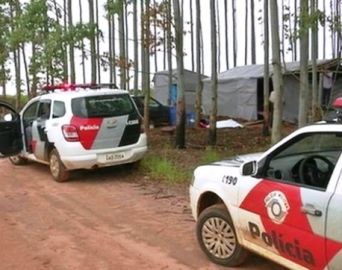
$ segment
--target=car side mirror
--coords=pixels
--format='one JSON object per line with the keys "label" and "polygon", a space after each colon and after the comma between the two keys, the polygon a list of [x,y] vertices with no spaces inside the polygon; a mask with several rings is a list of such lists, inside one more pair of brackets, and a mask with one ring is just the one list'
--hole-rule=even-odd
{"label": "car side mirror", "polygon": [[240,174],[243,176],[252,176],[256,174],[257,172],[257,162],[255,161],[250,161],[241,165],[240,170]]}

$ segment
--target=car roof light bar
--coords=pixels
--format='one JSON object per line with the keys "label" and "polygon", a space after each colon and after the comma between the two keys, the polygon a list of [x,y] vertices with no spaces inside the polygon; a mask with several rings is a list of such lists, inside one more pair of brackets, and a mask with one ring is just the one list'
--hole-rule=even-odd
{"label": "car roof light bar", "polygon": [[57,90],[70,91],[78,89],[99,89],[103,88],[118,89],[118,87],[113,83],[91,84],[93,83],[87,84],[76,84],[60,83],[62,84],[52,85],[47,85],[42,88],[43,91],[52,91]]}

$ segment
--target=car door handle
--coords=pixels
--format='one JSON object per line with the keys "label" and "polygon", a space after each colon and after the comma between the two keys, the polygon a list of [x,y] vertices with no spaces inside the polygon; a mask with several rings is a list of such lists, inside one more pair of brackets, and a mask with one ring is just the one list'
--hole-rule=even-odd
{"label": "car door handle", "polygon": [[319,217],[322,216],[322,211],[317,209],[312,205],[311,204],[307,204],[301,207],[301,212],[305,213],[306,214]]}

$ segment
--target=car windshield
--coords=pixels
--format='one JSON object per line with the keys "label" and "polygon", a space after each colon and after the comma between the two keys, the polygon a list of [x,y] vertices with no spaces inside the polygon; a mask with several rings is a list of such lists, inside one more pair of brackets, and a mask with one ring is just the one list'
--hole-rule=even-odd
{"label": "car windshield", "polygon": [[130,98],[128,94],[117,94],[115,95],[107,95],[84,97],[76,98],[72,100],[72,111],[74,115],[80,117],[84,118],[105,117],[110,117],[124,115],[129,114],[134,111],[134,107]]}

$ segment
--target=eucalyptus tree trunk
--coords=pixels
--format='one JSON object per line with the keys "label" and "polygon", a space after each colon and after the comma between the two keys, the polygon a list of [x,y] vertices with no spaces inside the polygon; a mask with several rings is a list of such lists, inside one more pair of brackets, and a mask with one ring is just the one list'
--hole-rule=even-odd
{"label": "eucalyptus tree trunk", "polygon": [[95,28],[94,9],[94,4],[93,0],[88,0],[89,6],[89,22],[91,26],[90,46],[90,50],[91,70],[91,83],[94,84],[96,83],[97,72],[96,55],[96,43]]}
{"label": "eucalyptus tree trunk", "polygon": [[269,89],[269,82],[270,78],[269,73],[269,11],[268,13],[269,7],[268,0],[264,0],[264,6],[263,10],[264,16],[264,69],[263,90],[264,97],[263,104],[263,114],[264,118],[263,125],[263,135],[265,136],[269,136],[270,120],[270,113],[269,94],[270,90]]}
{"label": "eucalyptus tree trunk", "polygon": [[252,64],[256,64],[256,49],[255,32],[255,24],[254,7],[254,0],[250,0],[250,4],[251,4],[250,8],[251,18],[251,62]]}
{"label": "eucalyptus tree trunk", "polygon": [[[288,25],[289,43],[290,48],[291,52],[291,57],[293,63],[295,61],[294,54],[294,49],[295,35],[293,27],[293,22],[291,18],[289,18],[288,21],[289,25]],[[287,4],[289,8],[289,12],[291,15],[291,4],[292,0],[288,0]]]}
{"label": "eucalyptus tree trunk", "polygon": [[[85,61],[86,55],[84,47],[85,47],[84,41],[82,38],[81,43],[81,59],[82,73],[83,83],[87,82],[86,81],[85,66]],[[82,26],[83,22],[83,13],[82,0],[79,0],[79,15],[80,23]]]}
{"label": "eucalyptus tree trunk", "polygon": [[229,68],[229,46],[228,33],[229,35],[228,26],[228,7],[227,0],[224,0],[224,18],[225,24],[224,22],[225,36],[225,54],[226,70],[230,69]]}
{"label": "eucalyptus tree trunk", "polygon": [[144,67],[145,65],[144,72],[144,87],[145,85],[144,92],[144,127],[146,132],[148,133],[149,131],[149,112],[150,90],[150,47],[151,43],[150,36],[150,0],[145,0],[145,21],[144,36],[145,34],[144,43],[145,43],[144,48]]}
{"label": "eucalyptus tree trunk", "polygon": [[194,35],[193,18],[193,0],[191,0],[189,1],[190,7],[190,26],[191,44],[191,65],[192,69],[190,70],[194,71],[195,69],[194,52]]}
{"label": "eucalyptus tree trunk", "polygon": [[138,90],[138,84],[139,74],[138,69],[139,71],[139,67],[138,42],[138,28],[137,6],[137,0],[133,0],[133,25],[134,45],[134,93],[137,95],[139,91]]}
{"label": "eucalyptus tree trunk", "polygon": [[116,58],[116,41],[115,43],[116,37],[116,18],[114,13],[112,16],[112,36],[113,44],[112,48],[113,62],[112,61],[113,69],[113,80],[115,85],[117,86],[117,72],[115,60]]}
{"label": "eucalyptus tree trunk", "polygon": [[216,145],[217,135],[216,123],[217,121],[217,50],[217,46],[216,23],[216,19],[215,0],[210,0],[210,4],[211,34],[211,105],[209,125],[210,125],[209,130],[209,135],[208,142],[210,146]]}
{"label": "eucalyptus tree trunk", "polygon": [[336,24],[336,56],[337,58],[341,58],[342,50],[342,33],[341,14],[341,9],[342,1],[340,0],[336,0]]}
{"label": "eucalyptus tree trunk", "polygon": [[196,70],[197,74],[196,79],[196,96],[195,109],[196,113],[195,122],[195,126],[197,127],[202,116],[202,100],[203,84],[202,80],[201,55],[202,48],[201,37],[201,11],[200,0],[196,0],[196,53]]}
{"label": "eucalyptus tree trunk", "polygon": [[[170,92],[173,80],[172,77],[172,34],[171,30],[172,20],[172,10],[171,12],[172,7],[171,0],[167,1],[167,48],[168,68],[168,88],[169,92]],[[170,105],[171,105],[170,102],[171,103],[169,99],[169,104]]]}
{"label": "eucalyptus tree trunk", "polygon": [[[331,45],[332,57],[335,58],[336,58],[336,50],[335,43],[336,37],[335,26],[333,22],[331,25]],[[336,15],[334,11],[335,7],[334,2],[336,1],[330,0],[330,16],[331,18],[335,18]],[[333,19],[332,19],[333,21],[335,20]]]}
{"label": "eucalyptus tree trunk", "polygon": [[185,107],[185,97],[184,74],[183,51],[183,17],[180,6],[179,0],[173,0],[174,17],[175,29],[176,56],[177,60],[177,81],[178,79],[177,88],[177,106],[176,129],[176,136],[175,147],[181,149],[185,148],[185,120],[186,116]]}
{"label": "eucalyptus tree trunk", "polygon": [[245,48],[244,55],[245,65],[247,65],[248,49],[248,35],[249,37],[248,28],[248,1],[250,0],[246,0],[245,3]]}
{"label": "eucalyptus tree trunk", "polygon": [[6,68],[4,63],[1,63],[1,86],[3,91],[2,94],[3,97],[6,97],[7,93],[6,82]]}
{"label": "eucalyptus tree trunk", "polygon": [[[68,82],[69,80],[69,69],[68,52],[67,43],[65,42],[62,43],[63,63],[63,80],[64,82]],[[68,7],[67,0],[63,0],[63,12],[64,10],[63,19],[63,25],[64,31],[66,34],[68,27]]]}
{"label": "eucalyptus tree trunk", "polygon": [[130,71],[128,63],[129,61],[129,53],[128,46],[129,48],[128,41],[129,32],[128,23],[128,2],[125,0],[124,1],[124,10],[125,14],[124,18],[125,36],[125,60],[126,78],[126,89],[129,90],[130,88]]}
{"label": "eucalyptus tree trunk", "polygon": [[217,72],[220,72],[221,70],[221,60],[220,62],[221,56],[221,33],[220,26],[219,5],[219,1],[215,1],[216,5],[215,10],[218,11],[214,13],[216,13],[216,20],[217,44]]}
{"label": "eucalyptus tree trunk", "polygon": [[[154,14],[153,32],[154,34],[154,47],[153,45],[154,51],[154,71],[156,72],[158,71],[157,50],[157,42],[158,44],[157,37],[157,14]],[[157,4],[156,0],[153,0],[154,11],[155,9],[156,11]]]}
{"label": "eucalyptus tree trunk", "polygon": [[[141,21],[140,19],[141,43],[141,70],[142,68],[141,84],[143,93],[145,93],[145,87],[146,89],[145,80],[145,58],[146,60],[145,53],[145,24],[144,15],[145,13],[143,1],[141,1],[140,4],[140,11],[141,17],[140,15]],[[145,116],[144,118],[146,118]]]}
{"label": "eucalyptus tree trunk", "polygon": [[236,27],[236,0],[232,0],[232,8],[233,26],[233,62],[235,68],[237,64],[237,44]]}
{"label": "eucalyptus tree trunk", "polygon": [[300,33],[301,31],[300,38],[300,83],[299,102],[298,125],[299,127],[303,127],[307,123],[308,101],[309,92],[308,71],[308,53],[309,49],[308,44],[308,26],[306,22],[305,18],[308,18],[308,0],[301,0],[300,5]]}
{"label": "eucalyptus tree trunk", "polygon": [[120,10],[118,15],[119,27],[119,41],[120,67],[120,88],[122,89],[126,89],[126,61],[125,42],[125,32],[124,13],[124,6],[123,2],[120,2]]}
{"label": "eucalyptus tree trunk", "polygon": [[297,44],[297,40],[298,24],[298,14],[297,7],[298,5],[297,0],[294,0],[294,34],[295,32],[294,41],[294,61],[297,61],[298,57],[297,56],[297,49],[298,51]]}
{"label": "eucalyptus tree trunk", "polygon": [[[323,43],[322,47],[323,45],[322,51],[323,49],[323,59],[327,58],[326,57],[326,21],[323,26]],[[326,1],[323,1],[323,13],[325,16],[326,12]]]}
{"label": "eucalyptus tree trunk", "polygon": [[284,90],[283,77],[281,68],[280,51],[280,42],[278,28],[279,30],[278,8],[277,1],[270,0],[270,5],[271,28],[272,38],[272,50],[273,76],[274,99],[273,108],[273,118],[271,142],[274,144],[280,140],[282,136],[282,125],[283,103],[283,94]]}
{"label": "eucalyptus tree trunk", "polygon": [[[318,76],[317,69],[318,47],[318,24],[316,19],[312,24],[311,29],[311,50],[312,72],[312,114],[311,112],[312,117],[311,121],[318,121],[320,115],[319,111],[318,94]],[[317,10],[317,0],[311,0],[311,15],[314,16]]]}
{"label": "eucalyptus tree trunk", "polygon": [[[20,53],[20,49],[19,44],[14,44],[14,46],[12,50],[13,55],[13,59],[15,76],[16,98],[16,104],[15,104],[17,111],[20,107],[21,91],[21,68]],[[10,24],[11,30],[13,33],[16,29],[16,24],[15,19],[16,21],[16,16],[19,16],[20,12],[20,4],[18,0],[11,2],[10,7]]]}
{"label": "eucalyptus tree trunk", "polygon": [[[113,46],[114,44],[112,26],[113,28],[113,21],[112,23],[113,17],[112,15],[108,13],[107,15],[108,25],[108,58],[109,76],[109,82],[112,83],[114,82],[113,77],[113,58],[114,60],[113,53]],[[110,2],[107,0],[107,4]]]}
{"label": "eucalyptus tree trunk", "polygon": [[95,11],[96,29],[96,37],[95,35],[96,41],[96,55],[97,73],[97,82],[100,83],[101,83],[101,55],[100,46],[100,42],[99,19],[99,7],[98,0],[95,0]]}
{"label": "eucalyptus tree trunk", "polygon": [[26,84],[27,96],[30,97],[31,97],[30,88],[30,83],[29,70],[27,62],[27,59],[25,47],[26,47],[24,42],[23,44],[22,42],[21,46],[22,58],[24,64],[24,68]]}
{"label": "eucalyptus tree trunk", "polygon": [[32,42],[31,46],[32,54],[30,65],[30,72],[32,76],[31,84],[30,89],[29,98],[31,97],[35,97],[37,94],[37,85],[39,80],[37,76],[36,57],[35,58],[36,52],[36,46],[35,42]]}
{"label": "eucalyptus tree trunk", "polygon": [[[70,39],[69,44],[69,50],[70,68],[70,79],[71,83],[75,83],[76,78],[75,71],[75,65],[74,48],[74,44],[73,39]],[[70,0],[68,0],[68,25],[70,30],[73,26],[72,13],[72,1]]]}

